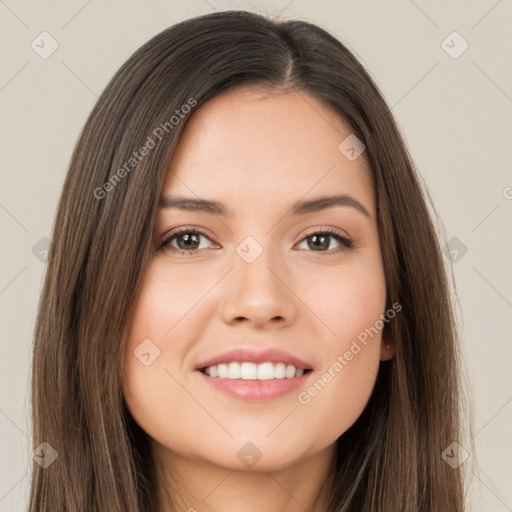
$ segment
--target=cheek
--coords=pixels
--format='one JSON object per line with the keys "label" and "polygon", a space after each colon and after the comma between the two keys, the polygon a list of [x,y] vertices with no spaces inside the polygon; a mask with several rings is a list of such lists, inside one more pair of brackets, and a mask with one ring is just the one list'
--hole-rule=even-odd
{"label": "cheek", "polygon": [[301,293],[313,313],[323,321],[324,327],[322,337],[322,349],[332,355],[348,350],[353,340],[358,339],[363,342],[366,334],[370,328],[374,337],[368,336],[368,340],[372,339],[376,343],[367,343],[364,352],[379,350],[380,328],[377,336],[372,328],[385,311],[386,297],[386,285],[380,255],[376,254],[337,268],[331,268],[327,271],[316,273],[314,281],[309,280],[308,288],[305,283]]}
{"label": "cheek", "polygon": [[[200,328],[204,323],[203,318],[206,314],[205,308],[209,302],[205,301],[205,296],[214,283],[211,274],[201,279],[196,273],[192,280],[178,264],[174,269],[164,261],[156,259],[149,266],[129,323],[128,336],[125,353],[125,364],[128,369],[139,366],[140,362],[134,356],[134,351],[139,351],[139,345],[145,340],[150,340],[156,347],[155,352],[161,351],[154,363],[163,367],[176,370],[177,362],[182,361],[190,346],[191,333],[197,336],[200,332]],[[148,344],[151,353],[151,343]]]}
{"label": "cheek", "polygon": [[[130,320],[124,355],[124,365],[122,389],[127,406],[135,420],[150,434],[153,423],[158,424],[158,412],[162,407],[162,403],[175,401],[177,397],[172,395],[171,377],[166,371],[174,372],[172,364],[180,350],[179,344],[166,342],[175,325],[186,313],[186,300],[176,300],[179,296],[183,297],[187,290],[177,287],[177,280],[159,271],[158,264],[153,263],[149,267]],[[169,430],[173,427],[169,422]]]}
{"label": "cheek", "polygon": [[178,322],[186,316],[204,293],[203,287],[197,285],[195,280],[185,279],[179,275],[179,269],[174,271],[170,268],[163,265],[161,261],[155,260],[149,267],[131,320],[130,331],[130,337],[133,342],[137,339],[141,339],[152,336],[158,339],[162,339],[171,334]]}
{"label": "cheek", "polygon": [[126,404],[135,421],[154,439],[158,439],[164,431],[168,439],[183,439],[183,425],[175,421],[173,411],[188,411],[191,416],[203,414],[196,410],[194,401],[182,386],[190,369],[185,364],[188,352],[197,339],[201,339],[208,317],[215,309],[206,295],[218,278],[209,271],[199,275],[196,271],[192,280],[185,264],[172,266],[164,259],[155,258],[149,265],[133,311],[129,323],[124,355],[124,368],[122,389]]}
{"label": "cheek", "polygon": [[298,397],[298,401],[310,412],[309,418],[314,418],[312,428],[322,430],[326,438],[335,439],[353,425],[364,409],[372,393],[379,368],[380,360],[382,326],[381,315],[385,313],[386,293],[385,279],[380,259],[376,257],[371,261],[333,272],[315,281],[327,293],[318,293],[310,294],[308,303],[329,328],[325,328],[319,348],[323,353],[324,366],[318,372],[317,380]]}

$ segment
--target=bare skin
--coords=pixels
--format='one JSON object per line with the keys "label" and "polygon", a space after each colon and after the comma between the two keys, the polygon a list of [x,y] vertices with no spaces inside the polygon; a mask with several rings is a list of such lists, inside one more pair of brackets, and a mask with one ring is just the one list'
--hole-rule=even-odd
{"label": "bare skin", "polygon": [[[178,510],[268,512],[323,512],[336,439],[352,426],[366,406],[374,386],[380,362],[393,357],[394,346],[378,332],[354,355],[346,357],[358,335],[377,322],[385,312],[386,289],[378,237],[374,195],[363,155],[352,162],[337,148],[352,130],[319,101],[304,93],[267,94],[242,87],[215,97],[195,112],[184,132],[170,167],[161,197],[178,196],[217,200],[233,211],[230,217],[163,207],[158,211],[154,232],[155,250],[131,319],[125,357],[124,397],[134,419],[152,439],[152,450],[158,467],[170,482]],[[212,387],[196,368],[200,362],[237,347],[277,347],[307,362],[312,369],[303,387],[279,397],[258,402],[230,396]],[[288,212],[293,202],[340,194],[351,196],[363,209],[346,204],[295,215]],[[133,352],[147,338],[161,351],[150,365],[143,365]],[[202,230],[193,249],[185,247],[183,234],[168,240],[179,227]],[[331,228],[353,243],[350,248],[329,233],[318,248],[311,238]],[[307,391],[327,372],[332,378],[318,391]],[[240,247],[248,254],[263,251],[250,263],[241,256]],[[247,452],[259,460],[250,467],[243,457]],[[341,370],[332,369],[339,356],[345,358]]]}

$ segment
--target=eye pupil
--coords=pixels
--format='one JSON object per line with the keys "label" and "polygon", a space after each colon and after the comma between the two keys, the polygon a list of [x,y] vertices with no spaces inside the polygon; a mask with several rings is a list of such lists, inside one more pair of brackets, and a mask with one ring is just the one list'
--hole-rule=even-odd
{"label": "eye pupil", "polygon": [[[177,237],[177,242],[180,249],[195,249],[198,247],[195,244],[199,245],[199,239],[198,235],[194,234],[182,234]],[[185,240],[185,244],[183,246],[180,242],[181,238]]]}
{"label": "eye pupil", "polygon": [[[309,245],[312,247],[323,249],[328,249],[330,244],[329,243],[329,236],[324,234],[316,234],[311,236],[307,238],[311,240],[312,240],[314,245]],[[317,243],[321,238],[324,241],[318,244]]]}

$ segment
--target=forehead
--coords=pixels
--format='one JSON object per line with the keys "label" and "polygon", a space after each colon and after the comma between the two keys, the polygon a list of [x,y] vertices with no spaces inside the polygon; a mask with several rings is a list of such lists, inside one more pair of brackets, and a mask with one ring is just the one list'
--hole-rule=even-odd
{"label": "forehead", "polygon": [[372,183],[364,155],[351,162],[340,150],[338,145],[353,133],[348,124],[320,101],[305,92],[260,92],[246,87],[224,93],[208,101],[193,114],[183,132],[172,159],[162,195],[178,195],[214,198],[230,203],[250,204],[256,202],[263,208],[280,201],[288,203],[301,197],[338,193],[357,194],[370,212],[374,211]]}

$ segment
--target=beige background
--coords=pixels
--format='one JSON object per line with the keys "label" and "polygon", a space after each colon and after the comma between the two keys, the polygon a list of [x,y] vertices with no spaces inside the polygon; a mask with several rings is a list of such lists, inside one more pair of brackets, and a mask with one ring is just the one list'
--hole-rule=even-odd
{"label": "beige background", "polygon": [[[45,237],[50,237],[53,216],[72,149],[85,120],[97,98],[115,71],[137,47],[167,26],[196,15],[229,8],[240,8],[312,21],[334,33],[355,52],[377,82],[391,107],[443,220],[448,238],[457,253],[454,269],[460,300],[464,344],[475,402],[475,439],[480,470],[474,477],[469,506],[471,511],[501,512],[512,511],[511,459],[512,391],[511,365],[512,291],[512,179],[511,166],[512,122],[512,9],[511,0],[451,1],[401,0],[371,1],[281,0],[232,3],[217,1],[115,1],[87,0],[61,2],[0,0],[1,64],[0,68],[1,160],[0,217],[3,250],[0,271],[0,292],[2,355],[0,362],[1,393],[0,398],[0,512],[13,512],[26,510],[31,459],[29,387],[32,335],[44,269]],[[50,36],[38,36],[46,30],[59,47],[45,60],[31,48],[32,41],[40,53],[52,48]],[[457,56],[467,41],[468,49]]]}

